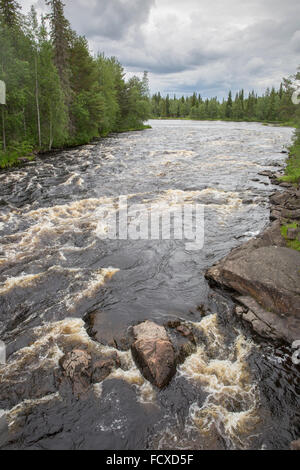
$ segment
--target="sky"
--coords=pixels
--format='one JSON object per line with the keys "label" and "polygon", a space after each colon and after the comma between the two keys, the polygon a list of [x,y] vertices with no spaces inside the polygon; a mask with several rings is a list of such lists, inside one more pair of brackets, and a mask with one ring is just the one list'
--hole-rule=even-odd
{"label": "sky", "polygon": [[[295,73],[300,63],[300,0],[86,0],[64,0],[66,16],[77,33],[87,37],[92,53],[103,52],[108,56],[116,56],[122,64],[129,76],[135,74],[140,76],[146,69],[149,73],[151,93],[159,91],[163,94],[189,95],[195,91],[205,97],[226,97],[230,88],[234,93],[243,87],[246,92],[254,89],[260,94],[268,87],[279,87],[282,78]],[[45,0],[19,0],[24,12],[29,10],[31,3],[35,5],[39,12],[46,12]]]}

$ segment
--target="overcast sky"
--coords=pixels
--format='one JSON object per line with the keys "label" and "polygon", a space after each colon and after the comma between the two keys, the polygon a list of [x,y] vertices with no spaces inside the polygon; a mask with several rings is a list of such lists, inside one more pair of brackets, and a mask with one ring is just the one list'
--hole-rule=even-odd
{"label": "overcast sky", "polygon": [[[76,31],[88,38],[91,50],[95,53],[100,52],[118,57],[128,73],[138,74],[148,69],[152,92],[160,91],[164,94],[189,94],[195,91],[200,93],[205,97],[217,96],[221,99],[231,88],[234,92],[238,89],[263,91],[267,86],[278,86],[282,77],[294,73],[300,64],[300,0],[295,0],[65,0],[67,17]],[[42,12],[46,1],[18,0],[26,12],[32,3]]]}

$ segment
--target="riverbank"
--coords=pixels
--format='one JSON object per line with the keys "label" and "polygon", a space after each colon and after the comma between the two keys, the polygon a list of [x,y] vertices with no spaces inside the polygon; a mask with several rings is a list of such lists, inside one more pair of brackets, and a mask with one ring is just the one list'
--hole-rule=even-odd
{"label": "riverbank", "polygon": [[265,338],[290,343],[300,338],[300,202],[299,169],[299,147],[295,144],[290,151],[285,174],[266,171],[259,174],[270,178],[272,183],[278,185],[278,190],[270,198],[270,224],[266,230],[257,237],[236,248],[227,256],[206,271],[206,277],[211,285],[231,291],[233,299],[236,303],[235,313],[251,325],[256,333]]}
{"label": "riverbank", "polygon": [[[21,165],[35,159],[37,155],[42,155],[57,152],[68,149],[77,148],[90,143],[96,139],[95,137],[94,139],[84,142],[77,144],[67,144],[62,147],[58,148],[54,148],[49,150],[34,149],[32,145],[26,142],[13,146],[5,152],[0,150],[0,170],[9,168]],[[143,125],[134,128],[122,129],[113,133],[119,134],[128,132],[143,131],[141,130],[151,129],[151,125]],[[109,133],[96,138],[99,139],[107,138],[111,133]]]}
{"label": "riverbank", "polygon": [[188,117],[151,117],[151,120],[167,120],[190,121],[196,121],[203,122],[207,121],[212,122],[240,122],[255,123],[259,123],[267,126],[268,125],[284,127],[296,127],[296,122],[292,121],[272,121],[252,119],[232,119],[211,118],[199,119]]}

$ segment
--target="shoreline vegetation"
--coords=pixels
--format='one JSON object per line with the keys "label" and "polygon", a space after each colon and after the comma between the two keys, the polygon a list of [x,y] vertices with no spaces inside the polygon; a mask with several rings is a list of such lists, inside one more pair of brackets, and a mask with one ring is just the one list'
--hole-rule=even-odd
{"label": "shoreline vegetation", "polygon": [[234,94],[230,90],[227,98],[221,101],[217,97],[205,98],[196,93],[178,98],[156,93],[150,96],[148,73],[144,72],[142,79],[136,76],[126,79],[124,68],[115,57],[106,57],[102,54],[92,55],[85,37],[79,35],[73,30],[64,14],[64,3],[60,0],[46,0],[50,13],[39,18],[34,7],[24,16],[17,1],[0,1],[0,79],[6,83],[6,105],[1,105],[0,122],[1,131],[0,144],[0,169],[7,168],[32,159],[39,153],[83,145],[112,133],[146,129],[143,124],[149,119],[171,119],[214,120],[245,122],[260,122],[265,125],[296,126],[299,121],[299,107],[293,103],[291,98],[294,91],[293,79],[300,76],[283,79],[278,90],[269,88],[260,96],[253,90],[247,96],[243,89]]}
{"label": "shoreline vegetation", "polygon": [[100,137],[95,137],[88,141],[84,143],[65,145],[61,147],[46,149],[37,150],[32,148],[30,144],[25,143],[18,145],[12,147],[5,152],[0,150],[0,171],[14,167],[16,167],[34,160],[37,155],[45,155],[62,151],[83,146],[93,142],[98,139],[105,138],[114,133],[119,134],[129,132],[137,132],[149,129],[151,129],[151,125],[143,125],[145,124],[134,127],[136,128],[131,128],[119,130],[109,133]]}
{"label": "shoreline vegetation", "polygon": [[60,0],[46,0],[50,13],[39,18],[33,6],[28,14],[24,16],[17,1],[0,1],[0,80],[6,83],[6,105],[0,105],[0,169],[9,167],[34,158],[36,153],[79,146],[113,133],[145,129],[144,123],[150,117],[149,84],[147,72],[140,78],[136,76],[126,78],[124,69],[115,57],[106,57],[102,54],[92,55],[85,37],[77,34],[71,27],[64,14],[64,3]]}

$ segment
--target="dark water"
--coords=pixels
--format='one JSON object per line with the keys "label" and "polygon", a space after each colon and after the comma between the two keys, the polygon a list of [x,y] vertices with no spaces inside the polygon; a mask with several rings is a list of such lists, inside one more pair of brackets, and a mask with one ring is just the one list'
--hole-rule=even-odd
{"label": "dark water", "polygon": [[[262,231],[269,221],[268,196],[274,189],[267,178],[257,174],[263,170],[274,170],[284,164],[285,155],[280,152],[290,142],[292,128],[264,127],[260,124],[174,121],[152,121],[153,130],[114,136],[94,144],[38,159],[22,168],[0,173],[0,337],[7,345],[8,363],[1,368],[0,407],[6,410],[10,428],[9,448],[122,449],[163,448],[203,449],[226,448],[288,448],[289,442],[299,436],[299,371],[292,362],[289,348],[268,345],[255,337],[230,314],[230,302],[211,292],[204,278],[205,270],[234,247]],[[128,204],[155,204],[157,210],[183,204],[203,204],[205,209],[205,241],[203,250],[187,250],[185,240],[108,240],[103,236],[111,216],[117,212],[117,202],[120,195],[128,196]],[[128,327],[148,318],[162,324],[168,320],[178,318],[188,323],[198,338],[197,351],[180,366],[175,377],[165,390],[159,391],[144,380],[134,363],[124,341]],[[70,345],[83,346],[102,355],[117,350],[122,365],[102,383],[94,386],[94,393],[84,401],[62,396],[56,389],[53,371],[59,367],[58,362]],[[101,345],[87,335],[85,320],[92,311],[101,316]],[[212,313],[202,319],[198,305],[205,305]],[[112,208],[104,215],[100,210],[108,205]]]}

